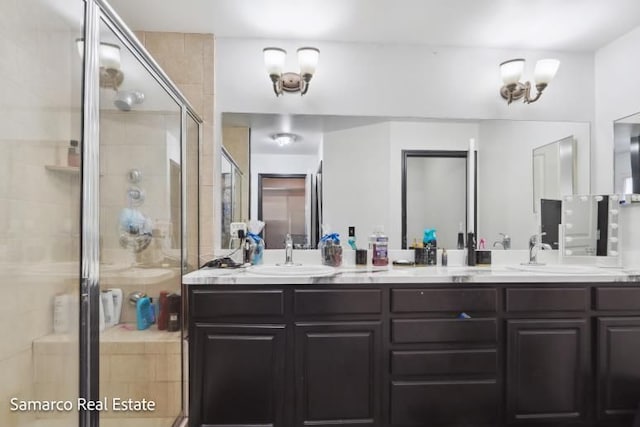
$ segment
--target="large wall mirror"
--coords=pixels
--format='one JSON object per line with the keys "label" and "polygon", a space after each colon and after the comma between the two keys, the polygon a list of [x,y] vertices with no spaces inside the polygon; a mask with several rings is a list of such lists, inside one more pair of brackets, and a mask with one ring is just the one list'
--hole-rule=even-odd
{"label": "large wall mirror", "polygon": [[625,200],[637,202],[640,201],[640,113],[639,113],[620,119],[614,122],[614,192],[625,195]]}
{"label": "large wall mirror", "polygon": [[[534,195],[534,150],[562,140],[572,134],[575,161],[573,193],[590,194],[590,125],[586,122],[565,122],[498,120],[450,120],[442,119],[235,113],[222,113],[222,128],[243,128],[248,138],[243,144],[249,154],[250,170],[244,174],[250,191],[243,193],[243,205],[249,206],[246,218],[258,220],[258,174],[302,174],[308,176],[305,209],[305,241],[312,242],[306,247],[314,247],[319,235],[328,231],[337,232],[346,243],[349,227],[355,227],[357,246],[366,247],[368,237],[377,226],[382,226],[389,237],[390,249],[401,249],[404,238],[408,247],[414,237],[421,239],[424,227],[437,228],[439,247],[456,248],[459,224],[465,220],[464,208],[451,217],[447,225],[435,225],[436,218],[425,217],[425,211],[407,206],[407,217],[415,215],[416,231],[402,232],[402,175],[403,151],[467,152],[470,138],[477,140],[477,239],[484,238],[489,248],[505,233],[511,237],[511,249],[527,249],[530,236],[538,231],[541,216],[531,208]],[[452,191],[452,199],[428,205],[432,212],[451,214],[454,210],[453,205],[464,200],[465,187]],[[274,135],[284,132],[295,134],[296,138],[288,144],[280,145]],[[422,170],[423,176],[437,170],[435,166]],[[406,189],[418,195],[420,188]],[[428,204],[428,196],[420,194],[424,202]],[[435,175],[445,176],[442,171]],[[413,182],[420,178],[409,178]],[[437,182],[432,176],[430,182]]]}

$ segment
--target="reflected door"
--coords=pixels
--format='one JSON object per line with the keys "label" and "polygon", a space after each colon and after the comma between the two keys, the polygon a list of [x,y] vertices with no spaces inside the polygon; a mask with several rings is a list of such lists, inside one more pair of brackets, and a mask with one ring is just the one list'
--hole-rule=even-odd
{"label": "reflected door", "polygon": [[307,193],[307,176],[303,174],[288,175],[268,174],[259,174],[258,215],[259,219],[265,222],[264,235],[266,249],[283,249],[287,233],[291,235],[295,246],[303,246],[308,244],[306,217]]}

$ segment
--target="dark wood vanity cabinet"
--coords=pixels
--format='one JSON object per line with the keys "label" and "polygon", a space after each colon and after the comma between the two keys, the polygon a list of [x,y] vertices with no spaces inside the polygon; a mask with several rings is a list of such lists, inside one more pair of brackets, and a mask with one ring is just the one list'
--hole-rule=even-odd
{"label": "dark wood vanity cabinet", "polygon": [[372,284],[366,285],[295,285],[279,286],[189,285],[190,426],[258,426],[289,427],[350,425],[379,427],[542,426],[629,427],[640,402],[640,303],[640,287],[628,286],[564,284],[487,284],[477,285]]}
{"label": "dark wood vanity cabinet", "polygon": [[600,287],[595,290],[595,305],[600,315],[596,322],[598,344],[597,353],[597,420],[607,426],[615,423],[630,425],[634,416],[640,407],[640,288],[634,287],[615,287]]}
{"label": "dark wood vanity cabinet", "polygon": [[198,323],[193,326],[191,337],[193,341],[191,364],[191,393],[198,395],[199,399],[191,399],[190,411],[193,425],[202,426],[237,426],[256,425],[287,426],[284,420],[285,358],[285,325],[233,324],[220,324]]}
{"label": "dark wood vanity cabinet", "polygon": [[296,426],[331,426],[340,425],[365,426],[380,426],[381,388],[381,321],[341,321],[339,322],[319,322],[299,323],[295,324],[295,378]]}
{"label": "dark wood vanity cabinet", "polygon": [[588,390],[590,377],[588,324],[586,319],[527,319],[527,320],[507,320],[507,343],[506,402],[507,422],[512,423],[533,422],[531,421],[553,423],[586,420]]}

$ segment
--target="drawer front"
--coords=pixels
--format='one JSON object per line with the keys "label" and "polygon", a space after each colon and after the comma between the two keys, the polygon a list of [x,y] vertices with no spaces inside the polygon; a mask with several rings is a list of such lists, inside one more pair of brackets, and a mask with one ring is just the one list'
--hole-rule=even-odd
{"label": "drawer front", "polygon": [[392,351],[391,357],[392,375],[418,376],[441,375],[465,375],[474,374],[497,375],[497,351],[492,349],[478,349],[476,350],[445,350],[423,351]]}
{"label": "drawer front", "polygon": [[597,310],[631,310],[640,311],[640,288],[626,288],[619,287],[615,288],[596,288],[596,303],[595,305]]}
{"label": "drawer front", "polygon": [[497,324],[495,318],[480,319],[475,318],[473,319],[396,319],[392,320],[392,339],[394,343],[477,343],[481,342],[492,343],[496,343],[497,333]]}
{"label": "drawer front", "polygon": [[549,311],[586,311],[589,306],[589,291],[585,288],[511,288],[506,290],[506,310],[510,312],[526,312]]}
{"label": "drawer front", "polygon": [[224,291],[204,290],[196,290],[192,292],[190,304],[192,316],[196,318],[204,317],[209,318],[235,316],[280,316],[284,315],[284,304],[283,291],[279,290]]}
{"label": "drawer front", "polygon": [[391,424],[401,426],[496,426],[499,422],[499,389],[496,380],[468,380],[458,381],[392,382],[390,391],[391,395]]}
{"label": "drawer front", "polygon": [[395,289],[391,291],[391,310],[398,313],[407,312],[416,312],[483,311],[495,311],[497,306],[497,291],[494,289]]}
{"label": "drawer front", "polygon": [[320,315],[343,314],[377,314],[382,312],[382,299],[381,290],[377,289],[349,290],[330,290],[315,289],[313,290],[296,290],[294,294],[294,299],[295,313],[299,315]]}

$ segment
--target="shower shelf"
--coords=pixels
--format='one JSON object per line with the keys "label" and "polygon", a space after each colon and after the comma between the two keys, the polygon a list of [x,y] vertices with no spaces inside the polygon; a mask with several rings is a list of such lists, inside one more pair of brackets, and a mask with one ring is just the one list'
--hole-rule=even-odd
{"label": "shower shelf", "polygon": [[62,173],[71,175],[75,175],[79,174],[80,170],[80,167],[67,166],[51,165],[45,165],[45,169],[50,171]]}

